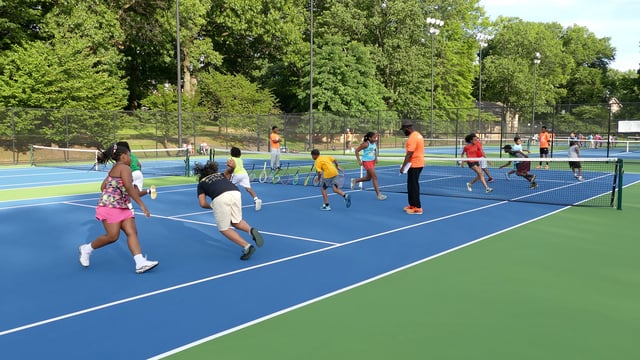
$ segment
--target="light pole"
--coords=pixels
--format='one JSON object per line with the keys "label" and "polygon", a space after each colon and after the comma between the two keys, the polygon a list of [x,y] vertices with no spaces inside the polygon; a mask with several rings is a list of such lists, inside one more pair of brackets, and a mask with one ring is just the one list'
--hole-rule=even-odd
{"label": "light pole", "polygon": [[537,71],[537,67],[539,64],[541,60],[541,54],[538,52],[536,52],[534,58],[533,63],[534,61],[534,72],[533,93],[532,114],[532,128],[535,129],[535,116],[536,96],[536,89]]}
{"label": "light pole", "polygon": [[180,34],[180,23],[179,0],[176,0],[176,50],[177,72],[177,90],[178,112],[178,145],[180,148],[183,144],[182,137],[182,116],[181,112],[182,108],[182,89],[181,82],[182,84],[181,67],[181,57]]}
{"label": "light pole", "polygon": [[309,78],[310,84],[309,107],[309,151],[313,149],[313,57],[314,35],[313,13],[314,11],[314,0],[310,0],[310,71]]}
{"label": "light pole", "polygon": [[434,35],[439,34],[439,27],[443,26],[444,22],[441,20],[433,18],[427,18],[426,22],[429,26],[429,32],[431,39],[431,92],[430,115],[430,132],[429,137],[432,138],[433,136],[434,106]]}
{"label": "light pole", "polygon": [[489,36],[481,33],[478,33],[476,37],[478,41],[480,46],[479,55],[479,75],[478,98],[478,125],[477,130],[480,130],[481,119],[482,101],[482,54],[483,48],[487,45],[487,41],[491,38]]}

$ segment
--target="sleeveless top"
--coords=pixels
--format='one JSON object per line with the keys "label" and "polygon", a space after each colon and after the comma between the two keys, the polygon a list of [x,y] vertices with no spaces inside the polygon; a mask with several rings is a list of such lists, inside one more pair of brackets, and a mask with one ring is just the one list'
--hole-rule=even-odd
{"label": "sleeveless top", "polygon": [[128,204],[130,203],[130,199],[128,193],[127,193],[121,178],[114,177],[108,176],[108,178],[101,196],[98,202],[98,206],[113,208],[128,208]]}
{"label": "sleeveless top", "polygon": [[233,174],[237,175],[238,174],[248,174],[245,168],[244,169],[243,161],[241,158],[231,157],[235,162],[236,166],[234,170]]}
{"label": "sleeveless top", "polygon": [[375,160],[376,156],[376,153],[377,145],[378,144],[369,142],[367,147],[362,150],[362,155],[361,160],[364,161],[371,161]]}

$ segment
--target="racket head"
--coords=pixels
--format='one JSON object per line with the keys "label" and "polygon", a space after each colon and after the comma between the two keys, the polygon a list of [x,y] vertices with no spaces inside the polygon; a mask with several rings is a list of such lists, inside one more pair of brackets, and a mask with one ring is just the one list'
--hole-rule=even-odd
{"label": "racket head", "polygon": [[313,184],[314,186],[318,186],[320,183],[320,177],[316,174],[313,178]]}
{"label": "racket head", "polygon": [[299,169],[298,169],[293,177],[292,182],[293,185],[297,185],[299,182]]}
{"label": "racket head", "polygon": [[337,174],[336,182],[339,188],[343,188],[345,184],[345,175],[343,171],[340,171],[338,175]]}

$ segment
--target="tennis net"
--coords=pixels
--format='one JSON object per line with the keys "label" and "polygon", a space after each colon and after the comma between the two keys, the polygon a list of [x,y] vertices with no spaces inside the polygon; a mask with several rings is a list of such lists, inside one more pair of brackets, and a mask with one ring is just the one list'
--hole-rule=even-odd
{"label": "tennis net", "polygon": [[[50,147],[33,145],[30,150],[30,161],[32,166],[53,167],[90,171],[107,171],[112,168],[113,163],[101,164],[97,163],[98,150]],[[142,170],[145,175],[168,176],[186,176],[189,172],[189,155],[187,149],[177,148],[168,148],[166,149],[134,149],[132,151],[140,161],[142,165]]]}
{"label": "tennis net", "polygon": [[[467,166],[467,158],[425,158],[425,166],[421,172],[419,181],[422,194],[453,197],[465,197],[507,201],[542,203],[547,204],[610,207],[621,208],[621,189],[623,169],[622,159],[612,158],[579,158],[581,172],[572,170],[568,158],[551,158],[540,163],[540,158],[517,158],[523,169],[529,168],[528,173],[516,169],[513,162],[507,165],[511,158],[488,158],[487,170],[492,178],[490,182],[487,174],[483,173],[487,186],[493,190],[487,192],[482,183],[478,181],[470,186],[471,190],[467,186],[476,176],[475,172]],[[403,158],[389,158],[385,157],[380,159],[376,169],[381,192],[407,192],[406,179],[408,175],[400,175],[399,169]],[[370,184],[366,184],[365,190],[373,190]]]}

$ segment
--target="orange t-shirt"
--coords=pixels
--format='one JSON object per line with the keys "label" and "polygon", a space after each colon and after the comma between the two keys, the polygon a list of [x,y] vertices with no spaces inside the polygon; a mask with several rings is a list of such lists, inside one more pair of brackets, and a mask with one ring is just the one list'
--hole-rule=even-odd
{"label": "orange t-shirt", "polygon": [[550,139],[550,134],[547,132],[541,132],[539,135],[539,143],[540,143],[539,147],[542,148],[547,148],[549,147]]}
{"label": "orange t-shirt", "polygon": [[405,144],[406,151],[408,152],[412,151],[413,153],[411,159],[410,158],[411,167],[414,168],[424,167],[424,139],[422,135],[417,131],[413,131],[409,136]]}
{"label": "orange t-shirt", "polygon": [[270,136],[270,145],[272,149],[279,149],[280,147],[280,141],[279,143],[280,138],[278,134],[276,133],[271,133]]}

